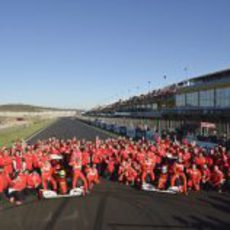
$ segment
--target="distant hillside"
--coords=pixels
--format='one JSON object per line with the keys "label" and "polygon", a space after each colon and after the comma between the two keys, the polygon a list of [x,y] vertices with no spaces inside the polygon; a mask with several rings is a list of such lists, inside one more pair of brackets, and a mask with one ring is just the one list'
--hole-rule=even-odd
{"label": "distant hillside", "polygon": [[0,112],[6,112],[4,111],[15,112],[40,112],[49,110],[62,111],[70,110],[73,111],[79,111],[81,110],[69,109],[63,109],[55,108],[43,107],[30,105],[22,104],[6,104],[4,105],[0,105]]}

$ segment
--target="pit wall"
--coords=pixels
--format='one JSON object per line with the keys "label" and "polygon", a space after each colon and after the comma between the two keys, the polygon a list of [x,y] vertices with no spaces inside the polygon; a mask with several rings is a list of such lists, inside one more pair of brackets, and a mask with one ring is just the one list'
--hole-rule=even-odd
{"label": "pit wall", "polygon": [[[161,132],[163,130],[169,130],[173,131],[176,129],[180,129],[186,126],[196,126],[197,128],[194,134],[198,135],[201,134],[200,123],[200,122],[187,121],[183,120],[176,120],[156,119],[139,119],[125,118],[121,118],[93,117],[83,117],[83,119],[94,121],[97,119],[103,121],[108,124],[113,124],[117,125],[124,126],[131,128],[139,127],[144,128],[148,127],[151,130],[155,131],[157,130]],[[217,134],[219,136],[224,135],[228,138],[230,138],[230,120],[228,121],[223,121],[219,120],[221,121],[216,122]]]}

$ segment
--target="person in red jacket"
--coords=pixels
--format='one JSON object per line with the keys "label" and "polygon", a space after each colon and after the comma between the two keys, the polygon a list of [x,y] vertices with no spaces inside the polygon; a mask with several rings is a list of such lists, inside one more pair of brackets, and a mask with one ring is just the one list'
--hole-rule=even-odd
{"label": "person in red jacket", "polygon": [[179,184],[179,187],[181,192],[187,194],[187,180],[186,176],[184,172],[185,169],[184,168],[183,160],[181,159],[179,159],[177,163],[176,161],[175,164],[173,166],[173,170],[171,180],[171,187],[175,187],[178,181]]}
{"label": "person in red jacket", "polygon": [[96,164],[95,163],[91,169],[89,166],[86,168],[86,173],[88,182],[89,190],[92,191],[93,187],[95,184],[99,184],[100,180],[99,181],[99,176]]}
{"label": "person in red jacket", "polygon": [[8,150],[4,150],[3,155],[3,156],[4,172],[9,175],[11,175],[13,172],[13,161],[11,157],[10,157],[8,152],[6,151]]}
{"label": "person in red jacket", "polygon": [[86,179],[83,173],[82,172],[82,156],[80,152],[73,152],[71,157],[69,165],[71,166],[73,171],[72,188],[73,189],[77,187],[77,183],[80,178],[84,184],[84,188],[85,192],[88,191],[88,184]]}
{"label": "person in red jacket", "polygon": [[145,160],[142,165],[142,174],[141,178],[142,184],[146,183],[146,180],[149,175],[152,183],[153,181],[154,183],[155,177],[154,170],[155,166],[155,162],[150,158],[146,157]]}
{"label": "person in red jacket", "polygon": [[68,192],[68,187],[66,177],[66,173],[64,169],[61,169],[61,170],[57,172],[57,178],[58,186],[59,190],[58,188],[60,194],[63,195],[67,194]]}
{"label": "person in red jacket", "polygon": [[10,177],[7,175],[5,173],[2,167],[0,167],[0,200],[5,198],[4,194],[9,185],[10,185],[11,181]]}
{"label": "person in red jacket", "polygon": [[133,164],[129,164],[131,165],[128,165],[126,172],[126,176],[125,174],[126,177],[127,185],[135,185],[135,184],[137,181],[138,174],[136,170],[134,169]]}
{"label": "person in red jacket", "polygon": [[22,169],[22,154],[18,151],[17,151],[15,157],[14,155],[13,163],[15,172],[16,171],[21,171]]}
{"label": "person in red jacket", "polygon": [[90,153],[89,155],[88,151],[84,150],[82,153],[82,163],[83,167],[86,167],[89,163],[90,165]]}
{"label": "person in red jacket", "polygon": [[26,166],[26,170],[30,171],[33,170],[33,158],[31,153],[25,153],[23,157],[24,157]]}
{"label": "person in red jacket", "polygon": [[5,176],[3,172],[3,170],[4,169],[0,168],[0,199],[1,197],[2,196],[4,191],[5,191],[5,187],[6,181],[5,180]]}
{"label": "person in red jacket", "polygon": [[202,171],[202,188],[204,189],[208,189],[209,184],[210,182],[211,176],[211,172],[207,164],[206,163],[203,167],[201,173]]}
{"label": "person in red jacket", "polygon": [[36,191],[41,185],[42,181],[41,177],[36,171],[32,171],[34,172],[29,173],[27,177],[27,188],[32,191]]}
{"label": "person in red jacket", "polygon": [[166,190],[168,178],[169,178],[168,169],[167,165],[163,165],[165,166],[162,166],[160,175],[158,181],[158,189],[162,190]]}
{"label": "person in red jacket", "polygon": [[115,160],[111,157],[105,160],[106,166],[104,173],[104,176],[108,179],[112,180],[113,178],[113,177],[115,170]]}
{"label": "person in red jacket", "polygon": [[45,161],[45,162],[41,164],[41,170],[42,182],[42,186],[44,190],[48,190],[48,184],[50,183],[52,186],[52,188],[55,192],[57,189],[57,184],[53,176],[53,169],[49,161]]}
{"label": "person in red jacket", "polygon": [[225,181],[223,172],[221,171],[217,165],[214,168],[213,172],[211,174],[211,181],[210,179],[211,185],[212,187],[220,192],[222,192],[222,185],[223,185]]}
{"label": "person in red jacket", "polygon": [[19,172],[13,180],[12,179],[11,186],[9,188],[10,203],[14,203],[15,201],[16,205],[21,205],[23,203],[24,199],[24,192],[26,188],[27,184],[27,175],[21,172]]}
{"label": "person in red jacket", "polygon": [[188,188],[190,189],[194,189],[196,191],[200,191],[200,187],[202,176],[202,175],[199,169],[197,169],[197,165],[193,163],[192,168],[188,169],[187,172],[189,178],[188,181]]}
{"label": "person in red jacket", "polygon": [[198,154],[200,155],[195,158],[195,162],[196,164],[199,168],[200,169],[207,163],[206,160],[206,158],[202,155],[204,154],[200,153]]}
{"label": "person in red jacket", "polygon": [[125,176],[127,165],[128,163],[126,161],[122,160],[120,163],[118,173],[118,181],[120,182],[124,182],[125,180]]}

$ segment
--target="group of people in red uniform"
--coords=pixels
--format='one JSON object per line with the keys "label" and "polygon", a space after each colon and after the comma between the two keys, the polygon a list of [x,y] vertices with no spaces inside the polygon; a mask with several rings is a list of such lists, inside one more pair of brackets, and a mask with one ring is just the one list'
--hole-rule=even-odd
{"label": "group of people in red uniform", "polygon": [[140,188],[143,184],[148,183],[153,185],[158,189],[165,190],[171,187],[178,187],[180,192],[187,194],[189,190],[199,191],[202,189],[206,190],[213,189],[220,192],[224,189],[228,190],[228,186],[230,175],[230,156],[225,147],[220,146],[210,149],[205,149],[198,146],[194,143],[188,143],[185,139],[181,142],[173,142],[169,139],[158,139],[153,142],[144,139],[137,141],[125,138],[112,139],[91,141],[79,140],[75,138],[68,140],[60,140],[55,138],[51,138],[45,141],[40,141],[33,145],[29,145],[23,142],[17,142],[10,148],[0,147],[0,193],[1,197],[19,205],[23,202],[25,195],[32,192],[37,194],[43,190],[51,190],[55,191],[59,194],[65,195],[72,189],[82,186],[85,194],[92,191],[94,185],[100,183],[100,177],[104,177],[111,180]]}

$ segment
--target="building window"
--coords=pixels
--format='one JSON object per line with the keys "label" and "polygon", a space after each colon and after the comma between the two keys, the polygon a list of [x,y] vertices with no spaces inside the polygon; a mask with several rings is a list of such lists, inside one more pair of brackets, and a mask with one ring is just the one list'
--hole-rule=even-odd
{"label": "building window", "polygon": [[200,91],[200,106],[203,107],[214,107],[214,89],[212,90]]}
{"label": "building window", "polygon": [[157,103],[153,103],[152,106],[152,110],[157,110],[158,108],[158,107]]}
{"label": "building window", "polygon": [[230,107],[230,87],[227,88],[219,89],[216,90],[216,106],[219,107],[223,108],[226,107]]}
{"label": "building window", "polygon": [[187,96],[187,100],[186,98],[187,102],[186,101],[187,106],[191,106],[196,107],[199,105],[198,100],[199,96],[198,98],[198,92],[194,92],[192,93],[188,93]]}
{"label": "building window", "polygon": [[186,95],[184,94],[178,94],[180,95],[176,95],[176,106],[178,107],[182,107],[186,105]]}

